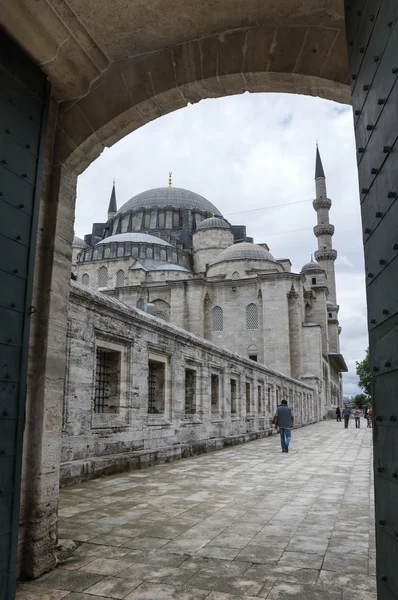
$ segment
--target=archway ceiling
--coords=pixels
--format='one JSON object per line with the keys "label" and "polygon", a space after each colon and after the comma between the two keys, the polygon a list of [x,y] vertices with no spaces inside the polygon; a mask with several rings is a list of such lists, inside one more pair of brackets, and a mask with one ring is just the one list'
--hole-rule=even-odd
{"label": "archway ceiling", "polygon": [[223,96],[246,91],[280,91],[310,94],[350,103],[350,96],[344,24],[343,0],[159,0],[22,0],[0,1],[0,22],[40,65],[52,83],[54,97],[60,102],[57,158],[60,163],[70,159],[72,167],[81,170],[97,156],[105,145],[110,145],[131,131],[154,118],[203,98]]}

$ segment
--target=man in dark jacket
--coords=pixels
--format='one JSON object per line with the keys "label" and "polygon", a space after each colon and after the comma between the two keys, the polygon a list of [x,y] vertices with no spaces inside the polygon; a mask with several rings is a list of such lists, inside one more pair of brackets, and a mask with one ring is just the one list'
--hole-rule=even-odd
{"label": "man in dark jacket", "polygon": [[280,433],[282,452],[288,453],[291,439],[291,430],[294,425],[294,418],[292,414],[291,410],[288,406],[286,400],[282,400],[282,404],[277,407],[277,411],[274,417],[274,421],[275,427],[279,427]]}
{"label": "man in dark jacket", "polygon": [[336,418],[337,422],[341,422],[341,410],[339,406],[336,409]]}

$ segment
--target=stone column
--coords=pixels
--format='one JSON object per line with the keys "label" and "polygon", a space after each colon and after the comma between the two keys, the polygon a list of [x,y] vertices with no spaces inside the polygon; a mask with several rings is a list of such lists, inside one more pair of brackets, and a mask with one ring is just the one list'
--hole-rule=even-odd
{"label": "stone column", "polygon": [[287,296],[288,300],[289,330],[290,359],[291,367],[291,377],[298,379],[302,373],[302,350],[301,335],[302,321],[300,309],[299,296],[292,283],[291,288]]}
{"label": "stone column", "polygon": [[56,120],[56,103],[51,108],[43,180],[43,188],[40,208],[32,305],[37,309],[32,316],[31,323],[28,387],[24,441],[19,544],[19,575],[25,578],[34,578],[56,566],[54,551],[57,540],[57,526],[63,397],[66,356],[67,315],[70,284],[73,232],[77,175],[64,166],[53,167],[53,148]]}

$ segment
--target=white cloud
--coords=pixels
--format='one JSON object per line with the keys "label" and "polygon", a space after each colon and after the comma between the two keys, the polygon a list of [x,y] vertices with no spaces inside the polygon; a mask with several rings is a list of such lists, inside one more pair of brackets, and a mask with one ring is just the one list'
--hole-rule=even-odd
{"label": "white cloud", "polygon": [[311,202],[314,196],[314,174],[315,140],[318,139],[327,181],[328,194],[333,203],[329,218],[336,228],[333,243],[339,254],[336,267],[338,301],[341,307],[339,316],[343,331],[341,338],[342,349],[352,371],[345,379],[348,383],[344,393],[356,393],[355,360],[362,359],[367,345],[366,312],[362,241],[354,137],[351,108],[316,98],[279,94],[247,94],[215,100],[206,100],[156,120],[125,138],[102,154],[79,178],[75,233],[81,237],[90,232],[92,223],[105,221],[113,177],[116,178],[118,206],[145,189],[167,185],[168,171],[173,170],[173,185],[194,190],[212,201],[224,215],[280,204],[293,203],[289,206],[239,214],[228,217],[233,224],[246,224],[247,234],[259,242],[266,242],[275,256],[291,258],[294,271],[299,271],[318,246],[311,229],[316,223],[316,215]]}

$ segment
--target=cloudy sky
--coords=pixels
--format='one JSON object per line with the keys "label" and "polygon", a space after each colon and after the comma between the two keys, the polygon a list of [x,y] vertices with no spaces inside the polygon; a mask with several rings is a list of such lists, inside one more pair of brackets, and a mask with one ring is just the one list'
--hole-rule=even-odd
{"label": "cloudy sky", "polygon": [[292,269],[297,272],[318,247],[312,231],[317,219],[311,203],[314,196],[315,141],[319,139],[319,146],[327,179],[327,192],[332,201],[330,221],[336,227],[333,244],[338,253],[336,269],[340,324],[342,325],[341,348],[350,371],[344,377],[344,395],[358,393],[355,361],[363,358],[367,343],[366,310],[363,256],[352,112],[350,107],[317,98],[279,94],[244,94],[240,96],[206,100],[158,119],[126,137],[103,153],[79,178],[75,230],[79,238],[90,232],[92,222],[105,222],[112,182],[115,177],[118,207],[136,194],[147,189],[167,185],[168,171],[173,171],[173,185],[192,190],[206,197],[234,224],[246,224],[248,234],[257,242],[266,242],[276,258],[288,257],[292,262]]}

